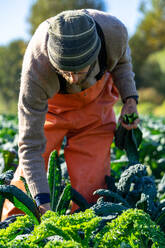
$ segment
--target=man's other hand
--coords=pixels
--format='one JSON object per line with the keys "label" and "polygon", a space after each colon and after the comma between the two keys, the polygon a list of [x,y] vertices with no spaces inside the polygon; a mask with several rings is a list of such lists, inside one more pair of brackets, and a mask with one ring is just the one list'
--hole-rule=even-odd
{"label": "man's other hand", "polygon": [[43,204],[38,207],[41,214],[42,216],[46,211],[51,210],[50,203],[46,203],[44,204]]}
{"label": "man's other hand", "polygon": [[138,112],[137,109],[137,105],[135,99],[131,98],[128,98],[124,104],[122,108],[121,113],[119,119],[119,124],[120,122],[122,126],[128,130],[135,129],[136,129],[140,121],[139,117],[131,124],[128,124],[124,123],[123,118],[124,115],[126,114],[130,114],[135,113],[139,116]]}

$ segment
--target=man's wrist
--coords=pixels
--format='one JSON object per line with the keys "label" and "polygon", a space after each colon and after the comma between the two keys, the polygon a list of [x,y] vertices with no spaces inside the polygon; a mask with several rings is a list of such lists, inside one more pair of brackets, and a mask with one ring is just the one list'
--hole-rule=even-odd
{"label": "man's wrist", "polygon": [[43,204],[50,203],[50,194],[48,193],[39,193],[41,194],[37,194],[34,198],[37,206],[39,206]]}
{"label": "man's wrist", "polygon": [[128,98],[125,103],[129,105],[137,105],[136,100],[133,98]]}
{"label": "man's wrist", "polygon": [[[138,104],[138,96],[128,96],[128,97],[126,97],[125,99],[123,99],[123,103],[127,103],[128,101],[131,102],[131,100],[134,100],[136,102],[136,104]],[[130,100],[129,100],[130,99]]]}

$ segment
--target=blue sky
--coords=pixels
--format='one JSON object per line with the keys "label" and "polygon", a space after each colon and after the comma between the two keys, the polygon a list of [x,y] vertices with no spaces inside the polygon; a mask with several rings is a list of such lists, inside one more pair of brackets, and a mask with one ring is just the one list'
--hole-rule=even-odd
{"label": "blue sky", "polygon": [[[23,40],[28,40],[29,38],[28,32],[29,28],[27,21],[28,15],[29,15],[30,7],[36,0],[0,0],[0,8],[1,12],[0,17],[0,45],[5,45],[14,40],[20,38],[25,39]],[[134,33],[139,20],[141,16],[138,10],[139,6],[139,0],[106,0],[108,7],[107,12],[119,18],[126,26],[128,30],[129,36],[130,36]]]}

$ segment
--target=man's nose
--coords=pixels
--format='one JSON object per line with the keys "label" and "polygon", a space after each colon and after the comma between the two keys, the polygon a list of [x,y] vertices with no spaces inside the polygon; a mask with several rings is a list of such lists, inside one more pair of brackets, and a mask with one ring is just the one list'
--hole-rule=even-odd
{"label": "man's nose", "polygon": [[70,74],[70,81],[73,83],[77,83],[79,79],[77,74],[71,73]]}

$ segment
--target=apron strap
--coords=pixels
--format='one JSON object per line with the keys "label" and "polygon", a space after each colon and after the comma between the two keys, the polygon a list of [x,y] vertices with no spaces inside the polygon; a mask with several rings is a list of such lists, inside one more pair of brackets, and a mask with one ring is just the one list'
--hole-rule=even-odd
{"label": "apron strap", "polygon": [[100,72],[95,76],[96,80],[100,80],[101,78],[104,74],[107,68],[107,54],[106,50],[105,39],[104,34],[100,25],[95,21],[97,31],[101,41],[101,47],[98,57],[100,69]]}

